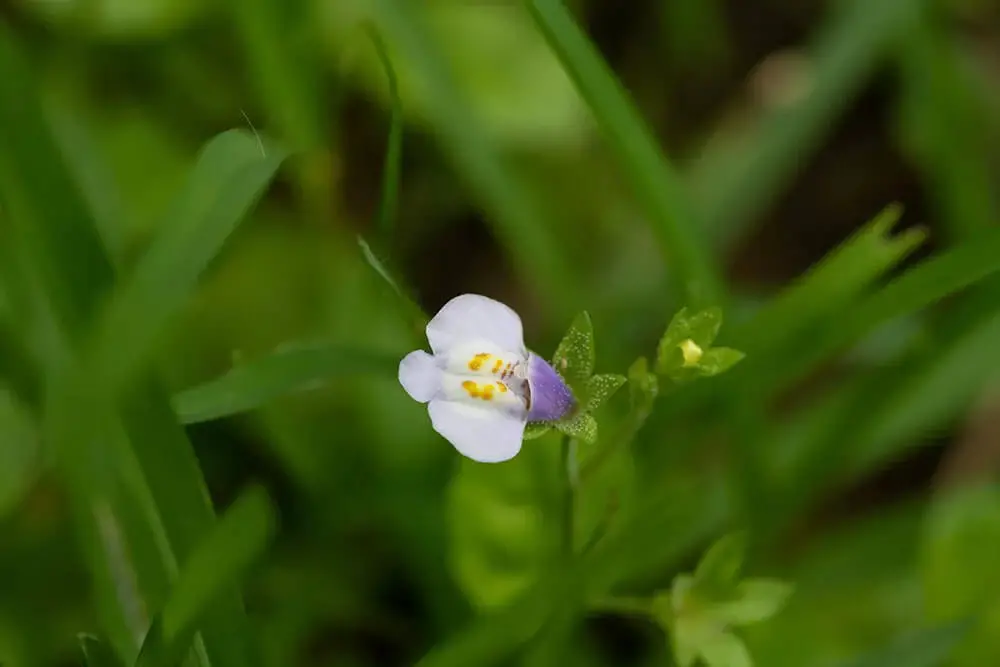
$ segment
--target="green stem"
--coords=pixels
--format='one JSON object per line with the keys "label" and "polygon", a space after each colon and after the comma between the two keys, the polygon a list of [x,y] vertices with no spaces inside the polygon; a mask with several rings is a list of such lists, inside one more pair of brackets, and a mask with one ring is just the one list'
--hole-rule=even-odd
{"label": "green stem", "polygon": [[561,442],[561,473],[566,476],[563,492],[562,515],[562,543],[564,555],[567,561],[571,559],[574,553],[575,495],[579,475],[576,454],[576,441],[571,437],[564,435]]}

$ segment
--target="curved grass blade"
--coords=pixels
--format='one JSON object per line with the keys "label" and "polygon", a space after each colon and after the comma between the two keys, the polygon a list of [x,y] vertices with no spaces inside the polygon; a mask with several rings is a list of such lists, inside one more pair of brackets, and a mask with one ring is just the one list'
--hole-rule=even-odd
{"label": "curved grass blade", "polygon": [[679,281],[685,288],[685,302],[694,307],[723,304],[723,281],[701,237],[694,211],[689,207],[683,183],[664,155],[657,147],[658,143],[618,80],[560,0],[526,0],[526,4],[539,28],[571,77],[603,130],[654,224],[653,228],[663,253],[676,268]]}
{"label": "curved grass blade", "polygon": [[196,423],[229,416],[254,409],[283,394],[315,388],[333,379],[362,374],[382,374],[391,378],[396,372],[399,359],[391,355],[342,346],[328,345],[299,345],[286,348],[270,356],[238,366],[221,377],[177,394],[172,401],[179,420],[186,424]]}
{"label": "curved grass blade", "polygon": [[90,350],[89,370],[112,390],[135,372],[150,353],[159,334],[193,290],[201,274],[267,187],[286,155],[279,147],[271,146],[261,155],[257,138],[243,131],[231,130],[216,136],[203,148],[194,168],[161,225],[160,230],[130,278],[117,290],[102,317]]}
{"label": "curved grass blade", "polygon": [[421,19],[419,5],[408,0],[373,0],[367,4],[380,32],[397,57],[411,63],[427,88],[430,105],[427,112],[434,130],[459,175],[466,180],[481,203],[497,236],[526,280],[537,287],[550,305],[554,318],[563,316],[581,300],[581,281],[562,244],[547,223],[547,215],[537,199],[506,164],[499,149],[471,108],[465,96],[456,84],[446,60],[436,47]]}
{"label": "curved grass blade", "polygon": [[249,569],[261,557],[271,541],[276,528],[276,511],[265,491],[259,488],[253,488],[243,493],[220,518],[217,524],[190,556],[170,592],[169,597],[149,630],[136,661],[136,667],[168,667],[180,663],[190,647],[196,632],[213,602],[231,588],[238,585]]}
{"label": "curved grass blade", "polygon": [[112,647],[95,636],[87,634],[79,634],[78,639],[83,654],[86,667],[124,667],[123,663]]}
{"label": "curved grass blade", "polygon": [[835,121],[861,92],[867,80],[886,56],[894,38],[906,29],[923,0],[883,0],[876,3],[852,0],[834,5],[841,13],[827,21],[809,51],[809,89],[793,103],[775,108],[749,134],[751,141],[735,141],[727,137],[717,142],[719,148],[705,150],[690,174],[690,181],[697,196],[703,223],[713,238],[713,244],[728,248],[770,206],[836,125]]}
{"label": "curved grass blade", "polygon": [[388,248],[391,242],[393,229],[396,219],[402,155],[403,125],[402,106],[398,90],[397,77],[387,50],[386,44],[377,30],[368,25],[368,31],[380,62],[386,74],[390,104],[390,124],[383,170],[380,201],[376,221],[376,226],[382,248]]}

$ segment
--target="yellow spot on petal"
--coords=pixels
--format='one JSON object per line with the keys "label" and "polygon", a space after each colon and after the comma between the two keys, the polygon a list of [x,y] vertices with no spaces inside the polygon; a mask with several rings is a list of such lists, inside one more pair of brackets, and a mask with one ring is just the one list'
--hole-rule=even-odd
{"label": "yellow spot on petal", "polygon": [[494,384],[486,384],[483,388],[480,398],[487,401],[492,400],[493,398]]}
{"label": "yellow spot on petal", "polygon": [[508,391],[508,389],[505,384],[501,383],[497,383],[497,389],[498,389],[500,393],[504,393]]}
{"label": "yellow spot on petal", "polygon": [[490,354],[486,353],[481,353],[474,355],[473,359],[468,363],[469,370],[478,371],[482,366],[483,362],[491,356]]}
{"label": "yellow spot on petal", "polygon": [[697,365],[703,354],[703,350],[691,339],[687,339],[679,344],[683,357],[683,367],[693,367]]}
{"label": "yellow spot on petal", "polygon": [[504,363],[502,359],[497,359],[492,370],[492,373],[495,374],[500,370]]}

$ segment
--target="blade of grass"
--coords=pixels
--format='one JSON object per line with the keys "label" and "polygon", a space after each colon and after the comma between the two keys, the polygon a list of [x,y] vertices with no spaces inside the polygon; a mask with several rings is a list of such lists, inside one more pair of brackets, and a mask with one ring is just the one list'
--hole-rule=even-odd
{"label": "blade of grass", "polygon": [[78,638],[85,662],[86,667],[123,667],[123,664],[112,648],[106,643],[101,641],[98,637],[86,634],[80,634]]}
{"label": "blade of grass", "polygon": [[182,423],[189,424],[225,417],[254,409],[283,394],[315,388],[334,379],[362,374],[381,374],[391,378],[396,372],[399,360],[396,356],[336,345],[293,345],[267,357],[240,365],[223,376],[179,393],[173,399],[174,409]]}
{"label": "blade of grass", "polygon": [[988,140],[994,115],[983,92],[988,88],[988,81],[978,77],[969,65],[963,62],[958,43],[952,41],[928,3],[920,17],[900,39],[896,54],[896,63],[903,87],[899,110],[901,139],[922,173],[952,240],[959,241],[991,228],[998,218],[998,201],[995,195],[994,174],[991,164],[995,143]]}
{"label": "blade of grass", "polygon": [[258,139],[245,132],[232,130],[218,135],[205,146],[180,193],[169,210],[159,232],[127,281],[117,289],[102,316],[88,355],[90,359],[90,373],[111,391],[139,369],[151,352],[154,343],[168,321],[181,307],[203,271],[267,187],[286,155],[280,148],[268,144],[262,156]]}
{"label": "blade of grass", "polygon": [[23,405],[39,416],[44,396],[44,389],[41,369],[24,342],[19,332],[15,331],[8,318],[0,312],[0,382],[5,383]]}
{"label": "blade of grass", "polygon": [[381,248],[388,249],[391,245],[393,229],[396,217],[401,168],[403,129],[402,105],[399,95],[396,75],[384,41],[376,29],[369,26],[368,31],[381,64],[386,74],[390,105],[390,124],[383,170],[380,199],[376,222]]}
{"label": "blade of grass", "polygon": [[696,196],[700,218],[716,245],[727,248],[771,205],[835,126],[836,120],[851,104],[888,51],[893,39],[904,31],[922,0],[885,0],[875,3],[852,0],[832,5],[842,12],[828,20],[810,48],[810,67],[807,93],[795,102],[772,111],[749,133],[750,141],[719,141],[716,149],[706,149],[688,174]]}
{"label": "blade of grass", "polygon": [[225,512],[211,531],[191,554],[171,590],[168,598],[145,639],[135,667],[166,667],[177,663],[187,651],[197,630],[212,602],[230,588],[238,585],[249,569],[263,554],[272,539],[276,526],[276,511],[264,489],[254,488],[246,492]]}
{"label": "blade of grass", "polygon": [[380,32],[396,58],[405,59],[418,71],[429,92],[430,105],[427,111],[435,131],[460,176],[465,179],[489,215],[488,219],[500,241],[506,248],[527,283],[538,287],[555,317],[568,318],[582,299],[578,270],[570,263],[559,239],[555,238],[546,222],[547,215],[535,198],[505,163],[497,147],[455,82],[447,62],[435,46],[421,18],[419,5],[403,0],[372,0],[370,10]]}
{"label": "blade of grass", "polygon": [[635,108],[619,81],[560,0],[526,0],[526,4],[537,25],[573,80],[604,132],[653,222],[653,228],[666,258],[675,265],[679,281],[684,286],[686,302],[693,307],[720,305],[724,300],[723,281],[701,237],[700,222],[688,204],[684,187],[678,175],[657,146],[658,142]]}
{"label": "blade of grass", "polygon": [[971,624],[967,619],[956,622],[910,631],[899,637],[888,645],[867,655],[842,663],[842,667],[885,667],[890,665],[894,667],[936,667],[945,663],[953,650],[969,631]]}
{"label": "blade of grass", "polygon": [[[75,357],[103,298],[108,294],[115,278],[91,214],[48,128],[32,75],[8,30],[0,23],[0,144],[0,197],[11,222],[10,247],[37,273],[45,308],[55,322],[49,369],[45,433],[56,455],[80,541],[89,566],[105,634],[123,657],[135,656],[146,621],[145,608],[158,608],[180,562],[211,526],[214,516],[191,445],[173,418],[166,398],[153,381],[138,386],[124,398],[119,419],[111,403],[98,401],[83,377],[75,374],[80,363]],[[197,664],[207,667],[245,667],[257,655],[246,648],[249,636],[240,625],[243,612],[238,595],[229,594],[213,609],[197,643]]]}

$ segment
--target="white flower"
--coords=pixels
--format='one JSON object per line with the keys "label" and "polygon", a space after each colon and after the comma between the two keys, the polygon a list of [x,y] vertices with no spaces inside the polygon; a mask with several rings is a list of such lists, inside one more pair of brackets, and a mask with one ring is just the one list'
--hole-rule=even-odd
{"label": "white flower", "polygon": [[433,428],[466,457],[481,462],[499,462],[509,460],[520,451],[525,424],[529,421],[553,421],[564,417],[574,406],[573,394],[550,364],[525,348],[521,320],[515,312],[504,304],[480,295],[466,294],[454,298],[442,307],[425,329],[433,355],[419,349],[405,356],[399,365],[399,382],[413,399],[427,404]]}

